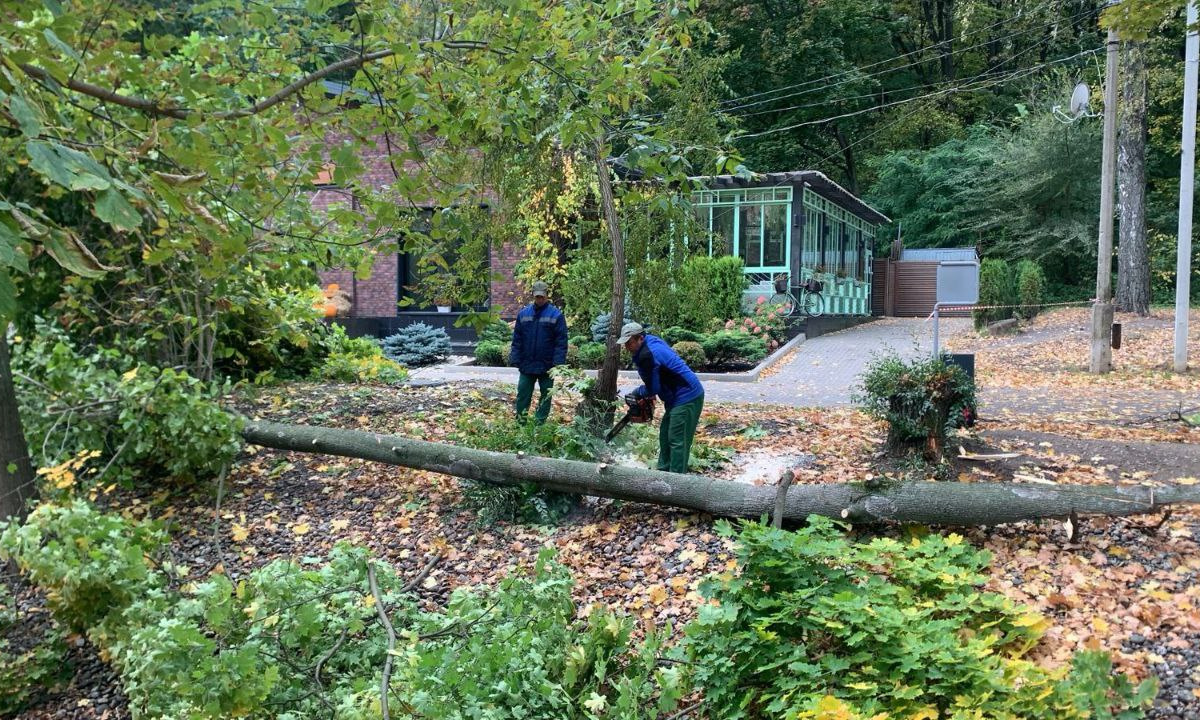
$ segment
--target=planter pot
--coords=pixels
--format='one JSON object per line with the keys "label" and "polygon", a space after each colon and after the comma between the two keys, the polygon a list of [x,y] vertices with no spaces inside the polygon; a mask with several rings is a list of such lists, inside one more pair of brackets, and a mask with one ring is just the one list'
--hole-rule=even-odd
{"label": "planter pot", "polygon": [[442,313],[447,313],[451,312],[451,306],[445,305],[439,305],[435,307],[437,308],[437,312]]}

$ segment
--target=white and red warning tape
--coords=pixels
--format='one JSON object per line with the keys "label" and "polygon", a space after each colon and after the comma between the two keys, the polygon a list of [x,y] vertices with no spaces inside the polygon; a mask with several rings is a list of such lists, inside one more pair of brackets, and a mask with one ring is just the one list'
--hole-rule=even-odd
{"label": "white and red warning tape", "polygon": [[[1089,300],[1073,301],[1054,303],[1032,304],[983,305],[961,305],[943,306],[937,309],[938,314],[946,311],[969,310],[977,310],[1011,308],[1044,308],[1077,305],[1090,305],[1097,301],[1094,298]],[[932,311],[925,319],[928,320],[933,318],[934,314]]]}

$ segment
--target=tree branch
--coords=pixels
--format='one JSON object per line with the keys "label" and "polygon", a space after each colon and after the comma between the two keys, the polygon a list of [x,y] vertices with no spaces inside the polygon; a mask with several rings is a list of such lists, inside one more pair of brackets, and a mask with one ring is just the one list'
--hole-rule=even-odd
{"label": "tree branch", "polygon": [[390,678],[394,650],[396,642],[396,634],[387,613],[386,608],[377,584],[373,562],[368,561],[367,566],[369,586],[375,601],[376,610],[381,622],[385,629],[388,637],[388,642],[385,662],[382,674],[380,687],[381,697],[381,712],[383,720],[390,720],[388,701]]}
{"label": "tree branch", "polygon": [[[65,84],[60,83],[48,70],[28,63],[19,64],[20,69],[32,78],[57,84],[75,92],[138,111],[151,116],[185,119],[197,115],[203,115],[218,120],[238,119],[258,114],[282,102],[312,84],[332,74],[390,57],[397,53],[394,49],[386,49],[357,55],[329,64],[285,86],[275,93],[245,108],[207,113],[194,109],[177,106],[168,106],[149,98],[120,94],[116,91],[69,77]],[[481,50],[504,55],[513,52],[508,49],[494,47],[483,41],[446,41],[426,40],[419,43],[420,48],[436,42],[442,48],[461,50]]]}

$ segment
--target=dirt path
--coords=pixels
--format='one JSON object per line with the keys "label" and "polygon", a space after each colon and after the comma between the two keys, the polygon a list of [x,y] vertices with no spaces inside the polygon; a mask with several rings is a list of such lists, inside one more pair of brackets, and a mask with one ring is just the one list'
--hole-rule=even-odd
{"label": "dirt path", "polygon": [[1101,472],[1111,481],[1129,480],[1171,482],[1200,477],[1200,445],[1174,442],[1155,442],[1080,438],[1051,433],[1006,429],[981,431],[980,438],[999,448],[1022,453],[1022,457],[1004,462],[1003,467],[1013,473],[1057,474],[1070,464],[1082,462]]}

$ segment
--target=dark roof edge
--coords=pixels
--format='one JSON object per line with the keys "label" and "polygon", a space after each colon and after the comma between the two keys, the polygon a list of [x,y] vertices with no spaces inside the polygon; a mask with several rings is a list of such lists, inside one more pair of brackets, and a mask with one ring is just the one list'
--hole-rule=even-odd
{"label": "dark roof edge", "polygon": [[689,179],[711,186],[715,189],[726,188],[744,188],[767,187],[786,184],[807,184],[820,194],[839,203],[848,210],[868,221],[879,224],[891,223],[891,219],[862,200],[819,171],[804,170],[755,174],[751,179],[735,175],[697,176]]}

